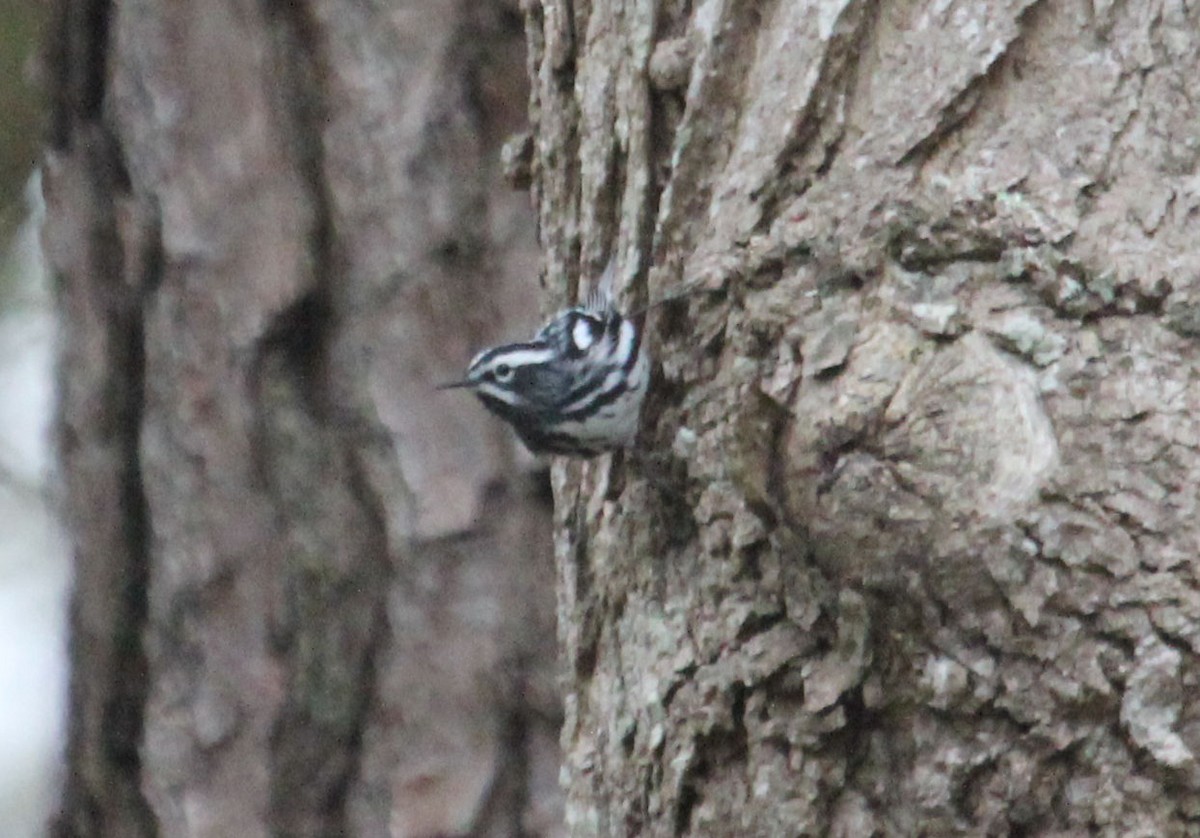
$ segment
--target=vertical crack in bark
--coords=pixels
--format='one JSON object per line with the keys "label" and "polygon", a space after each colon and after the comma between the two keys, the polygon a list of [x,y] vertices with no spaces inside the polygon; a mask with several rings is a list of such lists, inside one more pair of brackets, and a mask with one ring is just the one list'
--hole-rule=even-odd
{"label": "vertical crack in bark", "polygon": [[483,834],[493,833],[519,838],[531,836],[524,823],[524,814],[528,811],[530,802],[531,738],[532,734],[531,711],[521,704],[520,695],[526,675],[525,661],[517,661],[512,695],[499,721],[498,751],[500,764],[493,775],[494,781],[472,823],[472,832]]}
{"label": "vertical crack in bark", "polygon": [[[124,462],[120,480],[123,533],[128,552],[120,598],[122,617],[118,620],[113,678],[116,685],[105,711],[106,747],[114,764],[122,767],[137,790],[129,795],[133,811],[148,835],[155,832],[150,808],[140,792],[141,760],[139,750],[143,733],[146,699],[149,688],[143,634],[148,618],[148,588],[151,558],[149,510],[143,484],[140,451],[140,437],[144,400],[145,350],[141,298],[130,299],[114,319],[113,371],[124,371],[127,377],[116,427]],[[161,270],[160,260],[155,259],[149,270]]]}
{"label": "vertical crack in bark", "polygon": [[[140,788],[147,663],[142,637],[148,613],[147,587],[150,561],[150,527],[139,452],[144,386],[143,294],[162,267],[158,225],[132,242],[122,242],[115,201],[131,189],[118,144],[104,123],[111,2],[59,2],[48,60],[57,83],[48,142],[60,156],[51,160],[46,191],[52,218],[46,232],[58,257],[59,301],[67,333],[61,377],[76,384],[64,390],[58,417],[59,454],[67,477],[66,513],[75,539],[76,584],[71,607],[72,659],[67,760],[74,770],[67,774],[60,811],[48,830],[56,836],[108,834],[155,835],[155,820]],[[113,634],[100,635],[86,615],[104,614]],[[112,493],[109,512],[92,508],[96,495]],[[147,248],[131,266],[124,257],[129,244]]]}
{"label": "vertical crack in bark", "polygon": [[[371,721],[371,709],[376,705],[381,687],[380,680],[381,659],[390,635],[390,627],[385,596],[381,593],[374,601],[370,627],[359,677],[360,688],[355,695],[357,699],[351,713],[352,722],[347,739],[347,750],[353,759],[337,785],[332,788],[331,808],[337,815],[340,828],[349,831],[351,824],[346,811],[350,796],[363,768],[363,743]],[[386,514],[379,496],[371,487],[368,480],[355,462],[352,472],[351,488],[353,495],[369,516],[373,554],[381,560],[381,569],[385,574],[389,571],[386,531]],[[379,590],[384,593],[389,586],[379,585]]]}
{"label": "vertical crack in bark", "polygon": [[109,25],[111,14],[111,0],[60,0],[56,5],[54,22],[47,50],[47,62],[55,82],[52,87],[58,99],[52,105],[51,120],[48,140],[53,148],[65,149],[76,135],[79,124],[101,121],[101,112],[107,89],[107,62]]}
{"label": "vertical crack in bark", "polygon": [[[118,607],[108,675],[110,686],[103,710],[103,746],[108,763],[118,772],[117,785],[125,785],[123,807],[145,835],[155,833],[154,820],[140,789],[141,767],[140,749],[148,684],[143,634],[148,616],[148,585],[151,559],[149,513],[143,485],[139,445],[144,399],[145,348],[140,289],[146,287],[146,277],[139,277],[134,289],[118,288],[108,302],[109,354],[106,365],[112,377],[109,383],[113,424],[111,444],[123,466],[116,478],[119,496],[121,538],[124,548],[123,566],[115,575]],[[93,171],[104,171],[116,181],[96,189],[100,197],[129,192],[115,143],[105,143],[101,154],[109,159],[92,161]],[[101,280],[124,284],[126,268],[119,251],[111,253],[111,267],[96,274]],[[112,203],[105,201],[105,218],[96,220],[106,225],[114,224]],[[96,232],[99,237],[111,234],[115,245],[117,232],[112,228]],[[159,259],[148,264],[148,270],[161,270]],[[78,591],[77,596],[104,595],[95,591]]]}
{"label": "vertical crack in bark", "polygon": [[[291,612],[283,634],[293,685],[272,737],[273,759],[279,768],[273,775],[271,822],[284,832],[312,829],[329,835],[347,828],[346,804],[360,763],[361,745],[375,693],[377,659],[387,633],[383,578],[388,573],[386,514],[357,460],[352,438],[338,428],[345,408],[334,403],[342,382],[332,380],[330,348],[338,313],[333,277],[338,269],[333,230],[333,199],[325,178],[323,132],[327,119],[324,85],[328,75],[319,24],[310,18],[310,8],[275,0],[264,0],[264,14],[275,28],[277,67],[284,82],[281,101],[292,122],[293,149],[314,213],[309,245],[312,256],[311,290],[277,319],[262,345],[259,412],[274,449],[264,456],[292,460],[292,464],[267,462],[263,472],[280,481],[291,468],[322,474],[337,485],[326,488],[314,485],[300,497],[286,491],[278,495],[289,518],[315,503],[315,516],[304,525],[315,559],[328,562],[335,551],[343,551],[337,571],[302,562],[287,569]],[[336,505],[349,504],[362,528],[353,544],[338,543],[345,522],[336,520]],[[293,447],[287,427],[298,414],[312,439]],[[335,660],[323,635],[336,638],[344,659]]]}

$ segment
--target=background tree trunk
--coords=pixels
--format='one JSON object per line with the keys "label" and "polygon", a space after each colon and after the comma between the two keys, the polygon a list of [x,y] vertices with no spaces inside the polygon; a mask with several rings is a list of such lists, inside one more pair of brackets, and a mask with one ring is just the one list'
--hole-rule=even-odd
{"label": "background tree trunk", "polygon": [[1200,248],[1200,114],[1192,91],[1200,74],[1200,6],[1182,3],[967,2],[666,2],[532,3],[528,14],[536,140],[534,179],[549,277],[597,272],[611,248],[619,255],[624,298],[633,308],[685,287],[711,291],[652,310],[649,337],[659,363],[638,455],[556,466],[560,636],[565,649],[567,821],[575,835],[1184,835],[1200,830],[1200,709],[1189,699],[1200,676],[1197,485],[1200,480]]}
{"label": "background tree trunk", "polygon": [[527,196],[509,192],[496,163],[502,140],[526,123],[527,89],[520,15],[505,2],[404,3],[60,0],[50,62],[55,109],[46,176],[46,245],[59,279],[65,331],[59,435],[69,521],[76,539],[70,739],[59,835],[545,835],[560,825],[549,504],[509,437],[470,400],[432,391],[432,382],[457,376],[474,348],[529,328],[535,317],[537,254]]}

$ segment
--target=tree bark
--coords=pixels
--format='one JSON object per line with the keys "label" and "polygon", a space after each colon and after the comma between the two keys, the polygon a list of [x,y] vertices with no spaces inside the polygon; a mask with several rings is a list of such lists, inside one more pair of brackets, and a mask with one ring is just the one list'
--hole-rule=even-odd
{"label": "tree bark", "polygon": [[70,737],[58,835],[547,835],[560,823],[548,503],[511,440],[472,403],[432,391],[434,381],[457,377],[473,349],[530,327],[535,309],[536,245],[526,196],[510,193],[496,162],[503,139],[524,126],[527,94],[519,13],[504,3],[185,2],[59,1],[50,61],[55,117],[46,163],[47,249],[59,279],[64,332],[59,431],[67,514],[76,542]]}
{"label": "tree bark", "polygon": [[1184,3],[948,2],[562,2],[530,3],[528,17],[535,124],[534,184],[547,269],[563,300],[576,293],[568,277],[593,274],[615,252],[624,304],[635,309],[687,288],[704,291],[651,309],[647,333],[658,363],[637,453],[555,466],[559,626],[567,683],[564,747],[568,825],[574,835],[1184,835],[1198,832],[1200,715],[1187,697],[1200,676],[1197,481],[1200,477],[1197,146],[1200,7]]}

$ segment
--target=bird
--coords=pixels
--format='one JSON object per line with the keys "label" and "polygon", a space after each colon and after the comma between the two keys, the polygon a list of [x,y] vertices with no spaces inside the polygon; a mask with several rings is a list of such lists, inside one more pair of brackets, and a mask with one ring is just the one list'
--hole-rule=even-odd
{"label": "bird", "polygon": [[462,380],[440,385],[439,389],[469,389],[486,409],[510,425],[531,453],[586,458],[633,446],[637,438],[641,409],[650,384],[649,361],[643,338],[644,316],[638,321],[621,313],[612,298],[611,285],[615,272],[611,264],[593,292],[580,304],[562,309],[549,319],[530,340],[484,348],[472,359]]}

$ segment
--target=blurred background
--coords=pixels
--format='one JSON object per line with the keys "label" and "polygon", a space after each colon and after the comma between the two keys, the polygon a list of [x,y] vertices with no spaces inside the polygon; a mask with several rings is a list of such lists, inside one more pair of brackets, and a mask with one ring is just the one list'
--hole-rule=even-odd
{"label": "blurred background", "polygon": [[69,580],[67,542],[57,520],[51,480],[54,467],[50,434],[54,397],[55,322],[52,295],[40,249],[41,193],[37,167],[44,122],[43,104],[38,77],[38,54],[47,11],[45,4],[0,0],[0,108],[5,116],[0,122],[0,307],[0,835],[19,837],[42,834],[56,786],[62,742],[67,673],[65,604]]}

